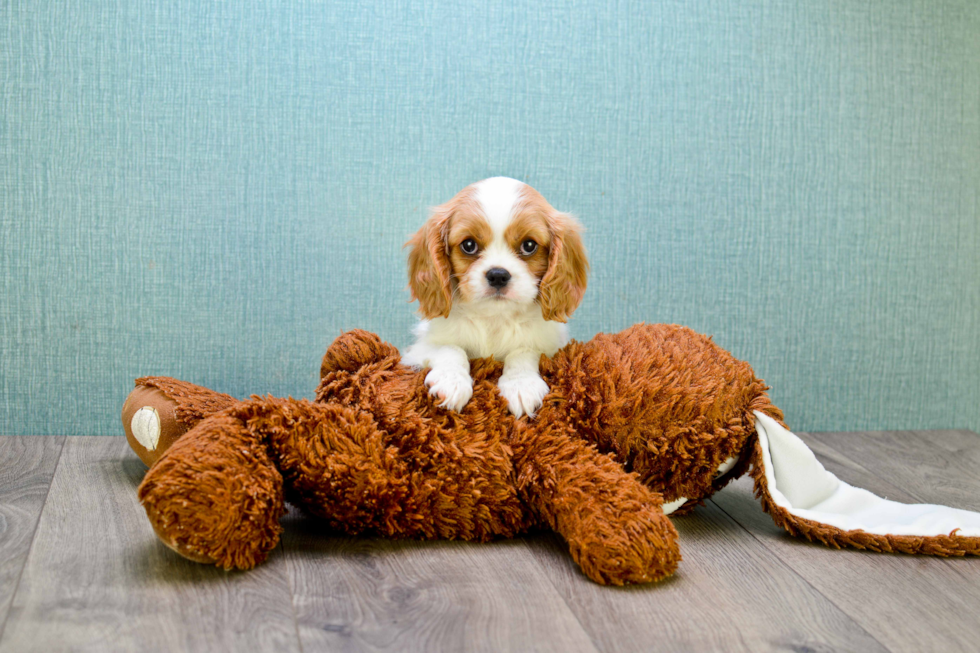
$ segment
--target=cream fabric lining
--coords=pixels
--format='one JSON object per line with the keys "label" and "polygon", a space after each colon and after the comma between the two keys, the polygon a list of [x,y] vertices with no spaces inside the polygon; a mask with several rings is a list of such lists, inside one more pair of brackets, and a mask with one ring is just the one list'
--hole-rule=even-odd
{"label": "cream fabric lining", "polygon": [[980,537],[980,513],[931,504],[904,504],[882,498],[868,491],[842,482],[825,469],[802,440],[766,415],[755,411],[757,429],[763,454],[768,491],[776,504],[796,516],[845,530],[861,530],[872,534],[928,537],[955,533],[965,537]]}

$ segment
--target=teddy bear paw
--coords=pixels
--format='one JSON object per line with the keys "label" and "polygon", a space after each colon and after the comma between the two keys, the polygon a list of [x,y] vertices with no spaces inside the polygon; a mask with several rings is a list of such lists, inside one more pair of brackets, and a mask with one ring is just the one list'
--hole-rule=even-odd
{"label": "teddy bear paw", "polygon": [[518,418],[525,414],[532,418],[542,404],[544,398],[550,390],[547,384],[538,374],[520,374],[509,376],[505,373],[498,382],[498,390],[507,401],[511,412]]}
{"label": "teddy bear paw", "polygon": [[433,367],[426,376],[425,383],[429,390],[429,394],[443,400],[438,406],[460,413],[473,395],[473,385],[472,378],[464,371],[446,367]]}

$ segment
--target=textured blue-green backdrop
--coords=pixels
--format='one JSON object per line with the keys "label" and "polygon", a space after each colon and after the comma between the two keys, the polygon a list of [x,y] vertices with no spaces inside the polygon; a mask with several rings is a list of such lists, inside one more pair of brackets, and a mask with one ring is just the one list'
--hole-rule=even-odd
{"label": "textured blue-green backdrop", "polygon": [[820,1],[510,2],[232,2],[111,0],[98,2],[0,1],[0,434],[121,433],[118,410],[136,375],[169,374],[238,395],[256,392],[309,396],[323,349],[342,329],[365,327],[402,346],[414,319],[405,285],[403,242],[433,206],[474,180],[501,173],[526,180],[586,224],[595,275],[571,329],[579,339],[641,321],[683,323],[703,332],[754,365],[797,430],[980,427],[980,4],[970,0]]}

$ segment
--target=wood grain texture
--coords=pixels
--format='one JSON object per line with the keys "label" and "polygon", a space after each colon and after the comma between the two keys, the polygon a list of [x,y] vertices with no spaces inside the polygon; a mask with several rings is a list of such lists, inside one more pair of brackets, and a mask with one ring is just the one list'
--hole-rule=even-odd
{"label": "wood grain texture", "polygon": [[[954,459],[961,462],[967,462],[980,467],[980,435],[972,431],[961,429],[955,430],[938,430],[904,431],[902,433],[914,438],[924,441],[931,447],[936,446],[953,455]],[[974,474],[971,478],[975,478]]]}
{"label": "wood grain texture", "polygon": [[660,584],[622,588],[604,588],[591,583],[577,570],[558,538],[542,539],[533,549],[547,574],[601,651],[705,651],[840,650],[882,651],[886,650],[842,611],[746,534],[742,528],[715,506],[708,504],[689,516],[675,519],[684,558],[676,575]]}
{"label": "wood grain texture", "polygon": [[379,539],[330,537],[314,520],[295,515],[287,520],[284,544],[302,644],[305,650],[383,651],[596,651],[590,638],[540,570],[540,564],[524,540],[507,540],[485,544],[439,541],[396,541]]}
{"label": "wood grain texture", "polygon": [[9,609],[34,536],[35,531],[64,442],[64,437],[2,437],[0,441],[0,636],[3,631]]}
{"label": "wood grain texture", "polygon": [[967,510],[980,511],[980,441],[980,435],[964,430],[942,431],[906,431],[847,433],[822,433],[807,440],[817,439],[864,467],[879,477],[901,486],[910,497],[910,501],[942,504]]}
{"label": "wood grain texture", "polygon": [[[599,587],[581,575],[559,537],[548,533],[484,544],[333,537],[315,520],[293,513],[286,517],[283,545],[266,564],[246,573],[228,573],[184,560],[159,543],[136,500],[135,489],[145,470],[121,437],[71,437],[62,446],[60,438],[0,438],[1,588],[13,586],[0,651],[123,650],[156,651],[278,650],[425,651],[753,651],[784,650],[937,651],[974,650],[980,634],[975,608],[980,597],[980,559],[947,559],[834,550],[789,537],[760,510],[747,479],[740,480],[690,516],[676,519],[684,558],[678,574],[661,584],[626,588]],[[973,471],[980,452],[980,437],[967,431],[800,434],[828,469],[846,481],[895,500],[937,502],[975,510],[980,483]]]}
{"label": "wood grain texture", "polygon": [[[763,513],[753,497],[751,480],[741,479],[711,499],[768,549],[773,557],[784,562],[892,651],[930,651],[975,650],[980,634],[975,608],[980,597],[980,558],[949,559],[831,549],[788,536]],[[931,446],[908,432],[800,435],[829,470],[843,480],[894,500],[905,502],[931,502],[970,508],[963,500],[974,482],[964,476],[965,472],[941,446]],[[953,489],[967,487],[958,494]]]}
{"label": "wood grain texture", "polygon": [[283,558],[277,551],[266,565],[247,573],[229,573],[182,559],[159,543],[136,499],[136,488],[145,470],[122,437],[72,437],[65,444],[9,616],[0,651],[124,650],[137,651],[299,650]]}

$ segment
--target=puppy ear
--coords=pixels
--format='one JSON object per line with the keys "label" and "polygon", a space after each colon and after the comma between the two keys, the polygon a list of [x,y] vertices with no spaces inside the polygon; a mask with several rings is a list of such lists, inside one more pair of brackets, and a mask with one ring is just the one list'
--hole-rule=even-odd
{"label": "puppy ear", "polygon": [[552,240],[549,258],[549,267],[542,278],[539,288],[539,300],[545,320],[565,322],[578,306],[586,290],[589,265],[585,249],[580,236],[582,228],[573,216],[555,211],[547,220],[552,234]]}
{"label": "puppy ear", "polygon": [[426,318],[446,317],[450,314],[452,293],[451,278],[451,266],[447,251],[447,238],[451,213],[445,206],[433,208],[432,215],[419,231],[404,245],[411,248],[408,258],[409,284],[413,300],[419,300],[419,312]]}

